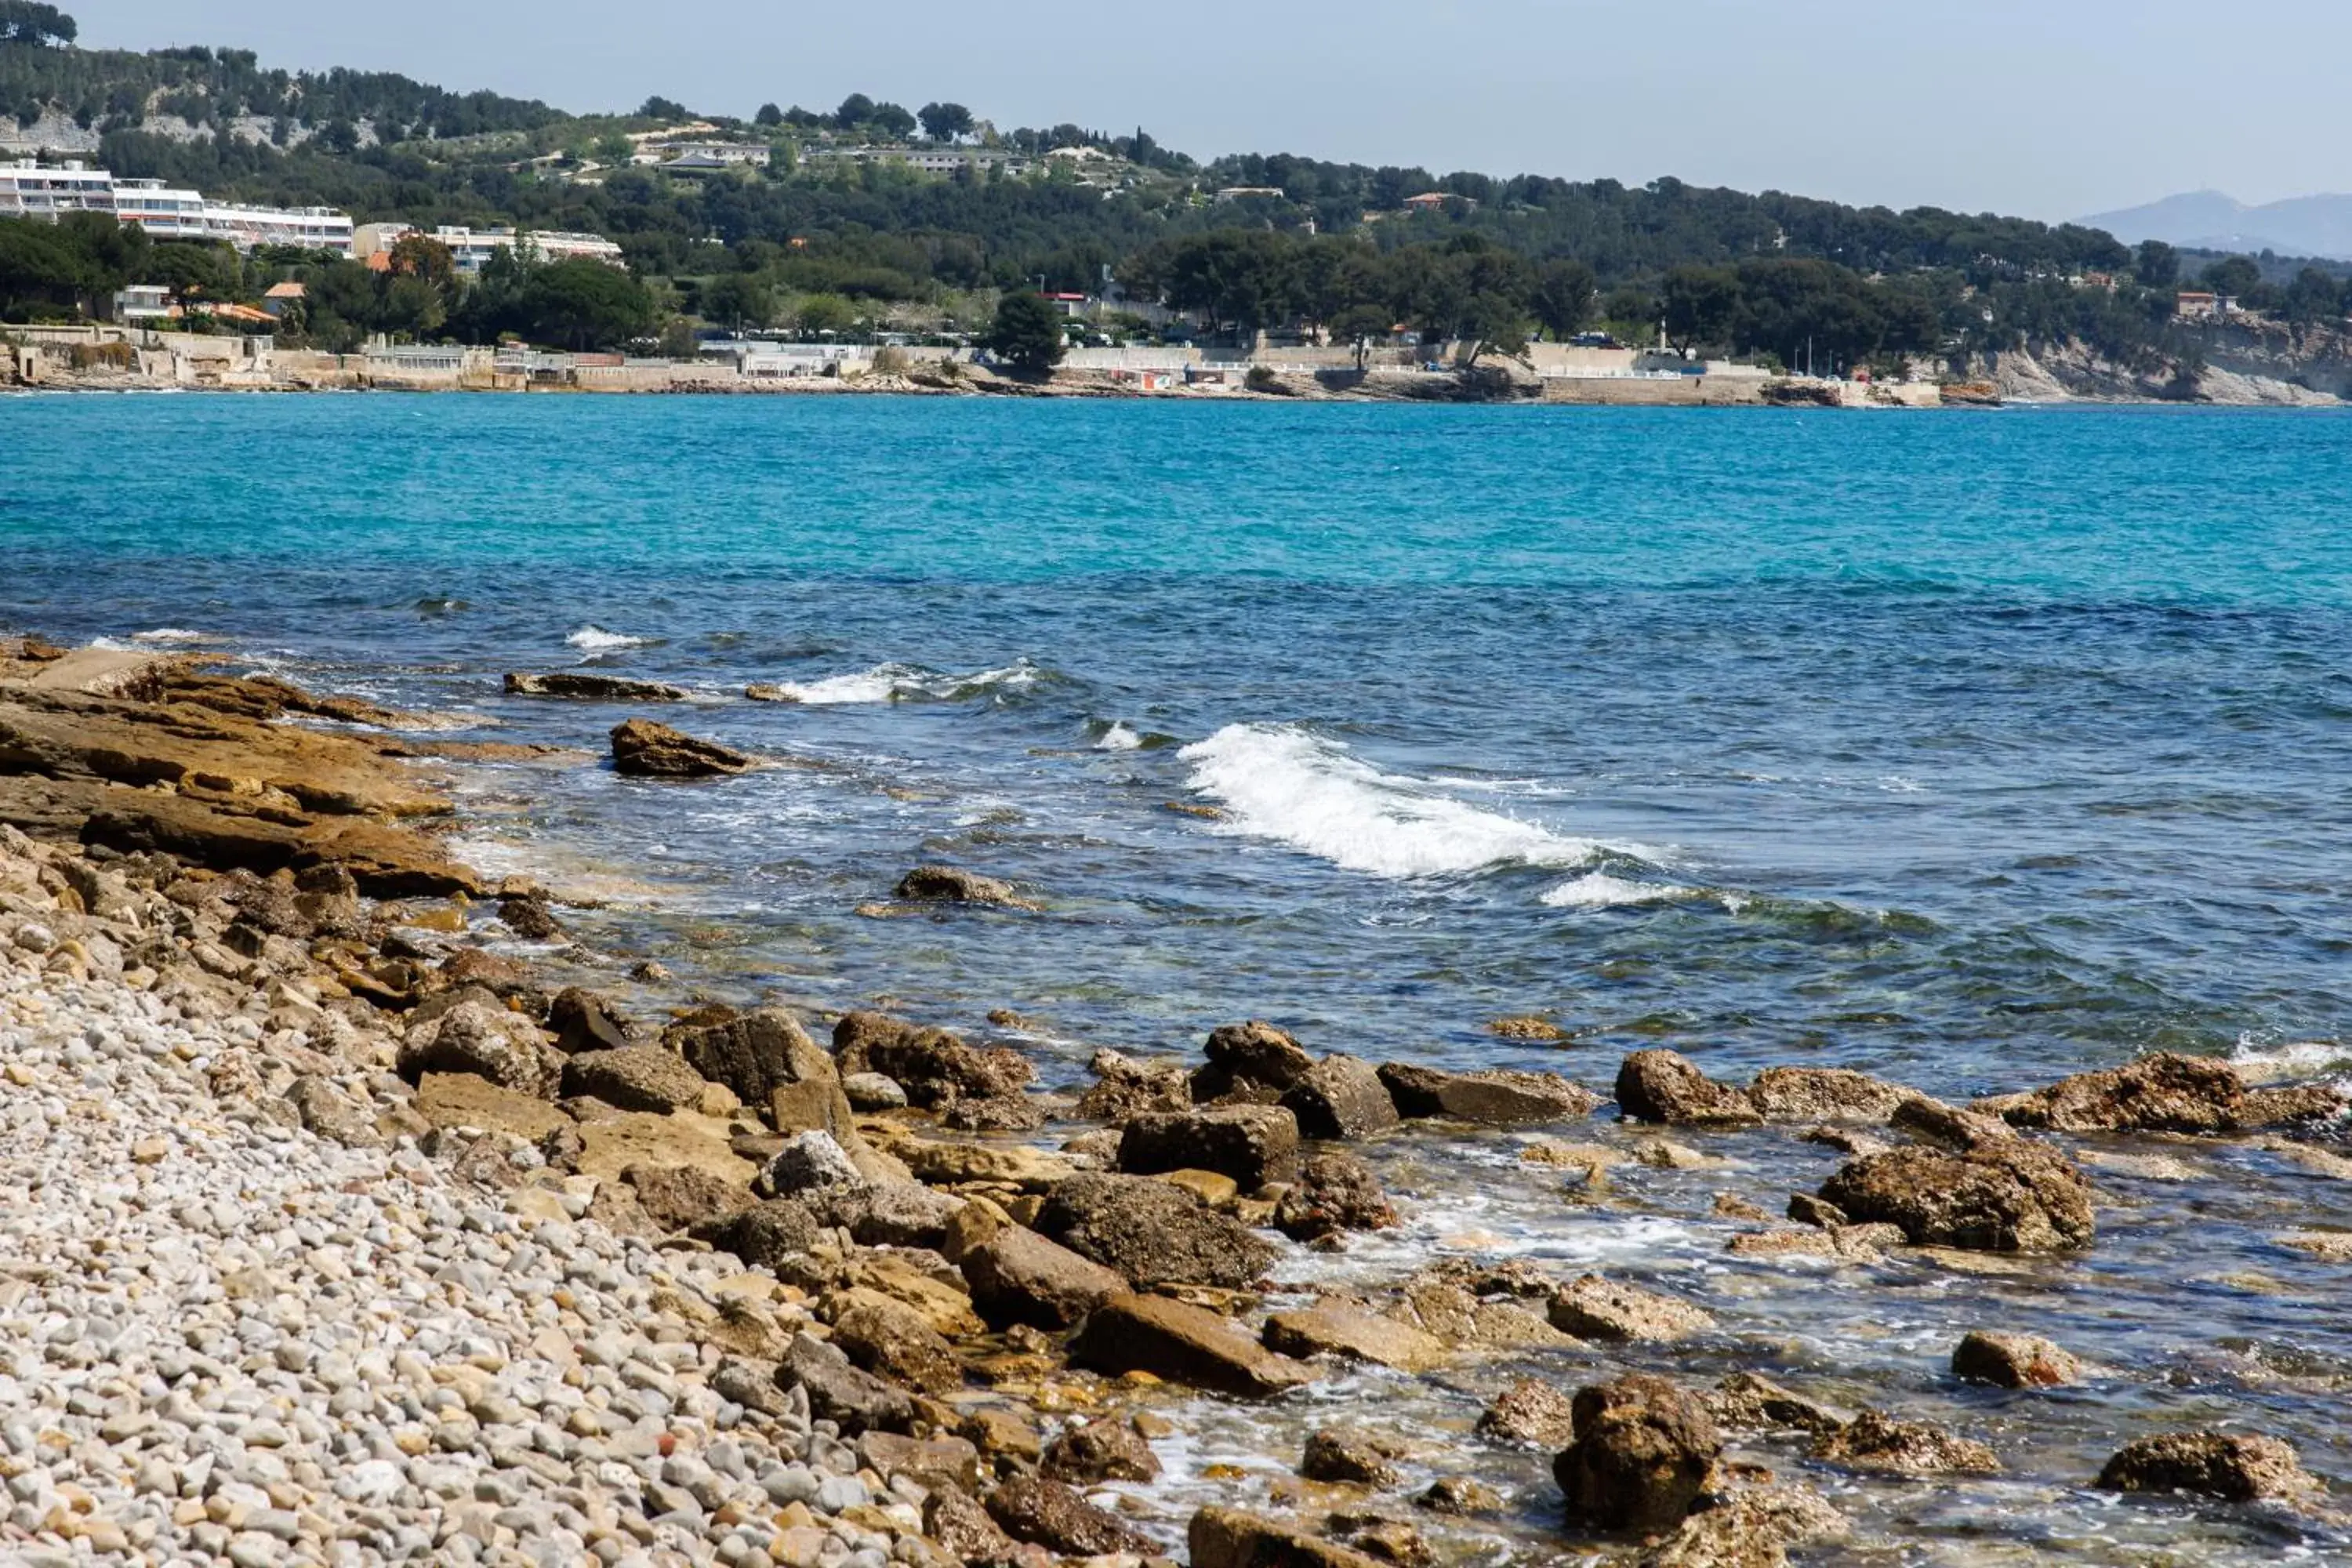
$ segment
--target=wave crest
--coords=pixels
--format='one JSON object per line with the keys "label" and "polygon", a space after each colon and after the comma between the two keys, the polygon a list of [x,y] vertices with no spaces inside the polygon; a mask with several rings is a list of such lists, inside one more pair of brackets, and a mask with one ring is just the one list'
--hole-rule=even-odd
{"label": "wave crest", "polygon": [[591,623],[583,626],[567,636],[564,640],[568,646],[584,650],[602,651],[623,648],[657,646],[662,639],[645,637],[613,632]]}
{"label": "wave crest", "polygon": [[778,689],[788,700],[814,705],[917,701],[960,701],[1004,691],[1022,691],[1055,678],[1053,672],[1025,659],[962,676],[892,661],[858,672],[836,675],[805,682],[779,682]]}
{"label": "wave crest", "polygon": [[1341,746],[1294,726],[1234,724],[1181,750],[1178,756],[1193,766],[1189,787],[1225,806],[1229,820],[1214,830],[1275,839],[1350,870],[1399,879],[1461,874],[1505,865],[1571,868],[1585,867],[1606,853],[1654,858],[1653,851],[1555,833],[1537,824],[1475,807],[1440,792],[1428,781],[1381,773]]}

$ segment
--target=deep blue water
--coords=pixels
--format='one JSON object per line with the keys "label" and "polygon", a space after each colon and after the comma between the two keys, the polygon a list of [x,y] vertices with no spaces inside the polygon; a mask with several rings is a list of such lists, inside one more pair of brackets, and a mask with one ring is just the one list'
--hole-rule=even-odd
{"label": "deep blue water", "polygon": [[[585,665],[683,684],[704,700],[660,718],[799,765],[684,787],[624,783],[596,765],[468,770],[467,853],[609,906],[567,911],[601,984],[651,954],[688,991],[840,1007],[876,998],[968,1031],[1009,1005],[1050,1083],[1076,1083],[1094,1045],[1191,1050],[1214,1023],[1273,1017],[1319,1050],[1554,1068],[1606,1089],[1622,1050],[1669,1043],[1726,1077],[1787,1061],[1868,1067],[1948,1097],[2017,1089],[2163,1046],[2343,1071],[2352,820],[2352,417],[2301,413],[2074,409],[1928,415],[881,400],[181,396],[0,399],[0,623],[71,638],[191,632],[239,664],[452,717],[475,736],[601,748],[621,709],[505,698],[502,673]],[[2272,1148],[2121,1142],[2096,1170],[2103,1237],[2091,1255],[1988,1273],[1906,1258],[1871,1270],[1727,1259],[1718,1190],[1772,1209],[1836,1162],[1785,1127],[1712,1140],[1731,1166],[1617,1169],[1598,1198],[1518,1160],[1516,1139],[1397,1136],[1370,1150],[1409,1224],[1328,1267],[1375,1282],[1442,1253],[1510,1252],[1631,1276],[1706,1300],[1724,1327],[1694,1349],[1533,1358],[1528,1370],[1569,1383],[1628,1361],[1694,1379],[1759,1367],[1839,1402],[1885,1404],[1994,1441],[2010,1479],[1925,1487],[1824,1478],[1785,1447],[1747,1452],[1832,1488],[1858,1530],[1848,1563],[2151,1562],[2352,1561],[2346,1535],[2247,1511],[2116,1502],[2083,1488],[2124,1436],[2220,1421],[2287,1435],[2319,1471],[2352,1478],[2341,1406],[2352,1377],[2341,1268],[2277,1244],[2290,1229],[2352,1227],[2352,1196]],[[1280,1418],[1193,1409],[1155,1516],[1174,1540],[1189,1500],[1251,1500],[1289,1467],[1317,1407],[1361,1419],[1364,1393],[1417,1442],[1414,1475],[1475,1462],[1549,1561],[1559,1504],[1542,1468],[1461,1441],[1500,1367],[1436,1383],[1366,1373]],[[2051,1398],[1959,1388],[1942,1371],[1958,1331],[1983,1325],[2051,1333],[2096,1364],[2087,1385]],[[1045,912],[865,919],[907,866],[940,858],[1017,880]],[[1485,1022],[1531,1012],[1574,1031],[1565,1046],[1497,1041]],[[792,683],[806,703],[745,702],[751,681]]]}

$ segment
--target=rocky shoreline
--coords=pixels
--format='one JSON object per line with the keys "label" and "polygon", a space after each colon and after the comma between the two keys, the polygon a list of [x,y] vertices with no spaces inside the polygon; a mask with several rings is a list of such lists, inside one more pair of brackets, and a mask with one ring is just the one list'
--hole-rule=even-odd
{"label": "rocky shoreline", "polygon": [[[1402,1215],[1365,1153],[1412,1139],[1541,1134],[1518,1153],[1593,1200],[1621,1165],[1722,1166],[1717,1142],[1778,1127],[1821,1151],[1810,1191],[1721,1194],[1731,1257],[1855,1269],[1892,1258],[2077,1259],[2099,1247],[2100,1173],[2116,1140],[2266,1140],[2324,1170],[2347,1099],[2330,1084],[2253,1085],[2225,1062],[2168,1055],[1967,1106],[1845,1069],[1780,1067],[1732,1085],[1667,1049],[1626,1057],[1606,1091],[1549,1071],[1443,1069],[1313,1051],[1266,1023],[1217,1026],[1196,1060],[1098,1054],[1083,1096],[1043,1094],[1023,1052],[872,1010],[818,1021],[781,1006],[655,1005],[656,972],[584,989],[561,974],[565,911],[530,881],[487,879],[448,851],[452,772],[473,761],[562,760],[541,749],[436,740],[426,720],[172,658],[0,641],[0,1173],[13,1244],[0,1261],[1,1552],[20,1563],[706,1563],[855,1568],[1187,1557],[1198,1568],[1363,1568],[1557,1555],[1655,1564],[1773,1564],[1848,1538],[1854,1489],[2033,1468],[2029,1421],[2000,1444],[1897,1411],[1852,1409],[1700,1349],[1770,1302],[1669,1293],[1615,1272],[1474,1256],[1307,1287],[1269,1283],[1282,1259],[1374,1248]],[[2326,1486],[2276,1438],[2223,1426],[2142,1435],[2060,1486],[2192,1494],[2333,1529]],[[1298,1410],[1297,1476],[1256,1507],[1155,1508],[1142,1491],[1180,1450],[1213,1480],[1220,1427],[1187,1428],[1188,1412]],[[2032,1394],[2094,1375],[2039,1322],[1988,1322],[1948,1347],[1952,1379]],[[1484,1408],[1442,1458],[1420,1451],[1348,1390],[1360,1373],[1452,1384]],[[674,789],[761,763],[633,715],[610,731],[614,766]],[[919,867],[894,889],[900,909],[1019,911],[1026,892],[955,867]],[[1491,1476],[1535,1454],[1559,1486],[1548,1548],[1513,1533]],[[2289,1244],[2352,1257],[2332,1231]]]}

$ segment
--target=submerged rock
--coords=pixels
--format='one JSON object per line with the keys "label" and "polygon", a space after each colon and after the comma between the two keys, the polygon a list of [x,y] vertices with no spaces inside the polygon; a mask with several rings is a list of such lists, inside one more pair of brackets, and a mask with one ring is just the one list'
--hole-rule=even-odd
{"label": "submerged rock", "polygon": [[1788,1549],[1841,1540],[1850,1531],[1847,1521],[1822,1495],[1807,1488],[1774,1485],[1744,1489],[1685,1520],[1672,1534],[1648,1547],[1635,1561],[1635,1568],[1780,1568],[1789,1562]]}
{"label": "submerged rock", "polygon": [[1303,1360],[1325,1352],[1408,1372],[1427,1371],[1451,1359],[1447,1345],[1436,1337],[1396,1317],[1374,1313],[1359,1305],[1336,1298],[1326,1298],[1310,1307],[1272,1313],[1262,1329],[1262,1342],[1268,1349]]}
{"label": "submerged rock", "polygon": [[2295,1449],[2284,1441],[2263,1435],[2192,1431],[2160,1435],[2130,1442],[2105,1464],[2095,1484],[2103,1489],[2128,1492],[2191,1492],[2235,1502],[2305,1497],[2321,1490],[2320,1482],[2302,1468]]}
{"label": "submerged rock", "polygon": [[894,889],[894,897],[910,902],[940,901],[1034,910],[1035,903],[1021,897],[1008,882],[961,868],[940,865],[925,865],[915,868],[904,875]]}
{"label": "submerged rock", "polygon": [[1211,1210],[1192,1194],[1169,1183],[1147,1177],[1090,1173],[1072,1177],[1055,1187],[1035,1221],[1037,1229],[1079,1254],[1118,1270],[1135,1289],[1148,1289],[1162,1284],[1206,1285],[1222,1289],[1244,1289],[1255,1282],[1276,1256],[1274,1247],[1234,1219]]}
{"label": "submerged rock", "polygon": [[1462,1074],[1414,1064],[1387,1063],[1379,1068],[1379,1075],[1402,1116],[1417,1119],[1444,1118],[1494,1127],[1574,1120],[1590,1115],[1601,1102],[1593,1092],[1556,1074],[1498,1068]]}
{"label": "submerged rock", "polygon": [[1743,1372],[1726,1375],[1708,1397],[1709,1409],[1720,1425],[1737,1428],[1799,1430],[1820,1434],[1840,1430],[1850,1418],[1757,1373]]}
{"label": "submerged rock", "polygon": [[1191,1386],[1243,1397],[1271,1395],[1314,1380],[1315,1373],[1302,1363],[1267,1350],[1223,1318],[1201,1308],[1162,1298],[1120,1295],[1091,1310],[1069,1348],[1072,1363],[1115,1375],[1137,1370]]}
{"label": "submerged rock", "polygon": [[1570,1521],[1603,1530],[1674,1525],[1685,1517],[1701,1494],[1723,1443],[1701,1400],[1675,1384],[1652,1374],[1635,1373],[1580,1390],[1573,1403],[1574,1441],[1556,1457],[1553,1468]]}
{"label": "submerged rock", "polygon": [[1760,1112],[1743,1090],[1710,1079],[1694,1064],[1675,1051],[1653,1049],[1630,1054],[1622,1062],[1615,1083],[1615,1095],[1622,1115],[1647,1121],[1697,1125],[1746,1125],[1761,1121]]}
{"label": "submerged rock", "polygon": [[2078,1359],[2048,1340],[2032,1336],[1977,1331],[1965,1335],[1954,1351],[1951,1365],[1954,1373],[1964,1380],[2011,1388],[2056,1386],[2078,1382],[2083,1369]]}
{"label": "submerged rock", "polygon": [[1814,1458],[1860,1470],[1916,1476],[1952,1474],[1990,1475],[2000,1473],[2001,1467],[1993,1451],[1983,1443],[1963,1438],[1927,1423],[1899,1421],[1880,1411],[1865,1409],[1845,1425],[1819,1437],[1810,1450]]}
{"label": "submerged rock", "polygon": [[741,773],[755,765],[749,756],[716,743],[692,737],[670,727],[635,717],[614,728],[609,736],[614,771],[624,776],[670,779],[696,778]]}
{"label": "submerged rock", "polygon": [[1901,1148],[1850,1162],[1821,1187],[1819,1195],[1857,1220],[1897,1225],[1912,1244],[2000,1252],[2046,1251],[2086,1247],[2095,1236],[2091,1190],[2075,1166],[2058,1151],[2017,1138],[1961,1153],[1924,1147]]}

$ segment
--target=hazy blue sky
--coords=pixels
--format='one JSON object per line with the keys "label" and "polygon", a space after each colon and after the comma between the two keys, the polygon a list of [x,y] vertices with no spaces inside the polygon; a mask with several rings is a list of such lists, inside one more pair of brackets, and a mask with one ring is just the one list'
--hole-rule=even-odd
{"label": "hazy blue sky", "polygon": [[577,110],[631,108],[655,91],[708,110],[748,115],[763,100],[830,108],[853,89],[906,103],[957,100],[1004,127],[1071,121],[1122,132],[1138,125],[1192,154],[1283,150],[1339,160],[1644,181],[1655,176],[1901,205],[1927,203],[2059,219],[2207,186],[2252,201],[2352,187],[2352,6],[2340,0],[2280,0],[2242,8],[2174,0],[1185,0],[1161,5],[997,5],[929,0],[814,4],[787,0],[480,0],[350,5],[339,0],[65,0],[92,47],[224,42],[256,48],[271,65],[394,68],[455,89],[491,88]]}

